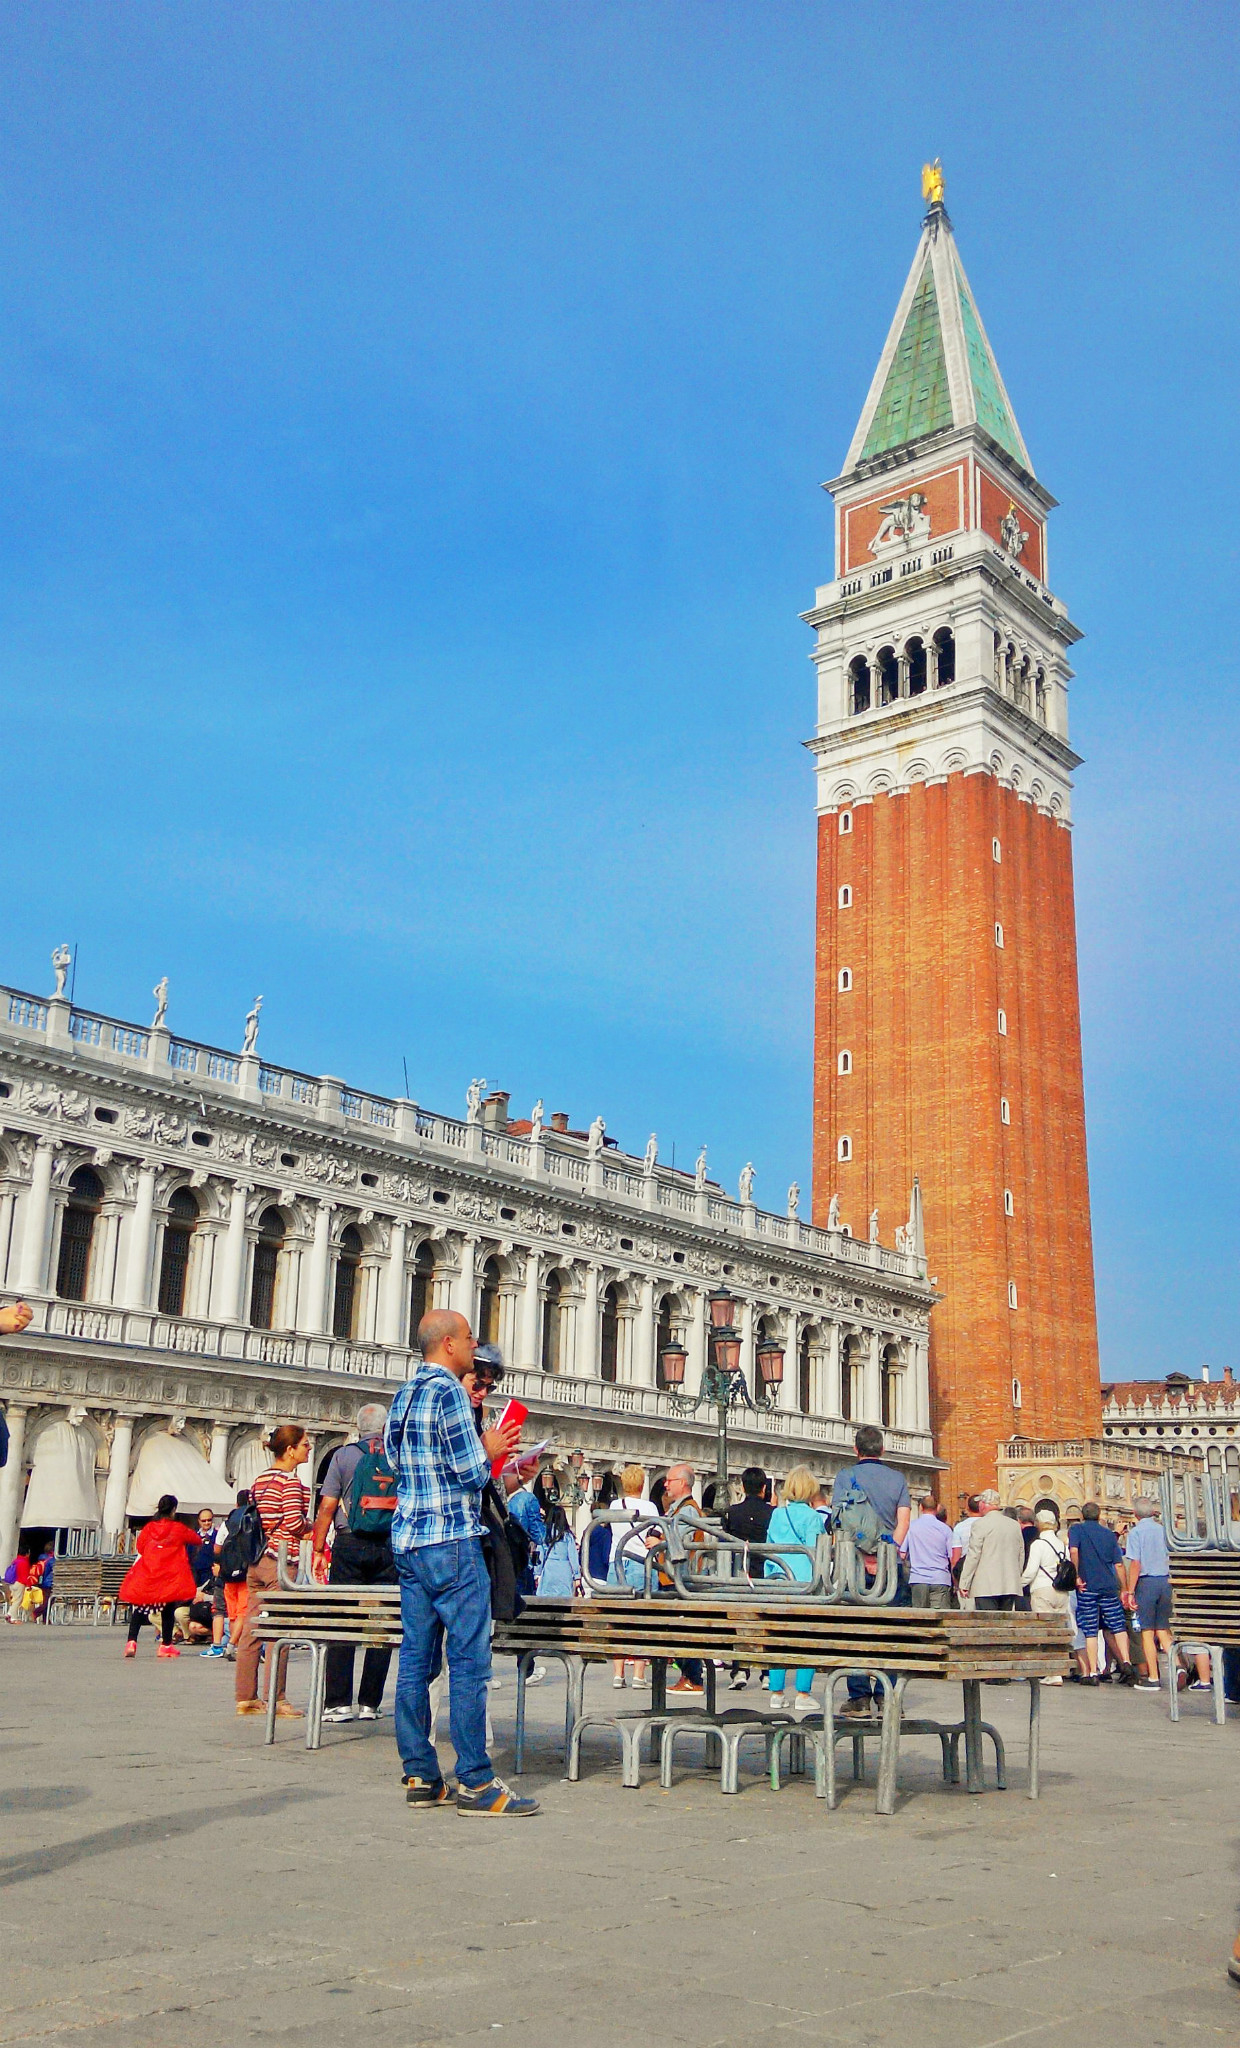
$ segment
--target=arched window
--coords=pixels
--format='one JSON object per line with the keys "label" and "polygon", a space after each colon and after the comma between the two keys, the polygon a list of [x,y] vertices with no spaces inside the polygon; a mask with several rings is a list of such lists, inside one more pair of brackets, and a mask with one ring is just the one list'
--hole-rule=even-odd
{"label": "arched window", "polygon": [[951,629],[942,628],[935,633],[933,643],[935,676],[935,684],[940,687],[954,682],[956,678],[955,651],[954,637]]}
{"label": "arched window", "polygon": [[1028,712],[1031,708],[1030,701],[1031,663],[1026,655],[1020,663],[1016,675],[1016,700],[1018,707]]}
{"label": "arched window", "polygon": [[551,1272],[546,1279],[543,1323],[541,1343],[541,1368],[544,1373],[555,1374],[561,1370],[562,1282],[559,1274]]}
{"label": "arched window", "polygon": [[661,1389],[666,1387],[662,1355],[664,1348],[671,1344],[673,1337],[672,1314],[674,1297],[665,1294],[658,1303],[658,1309],[655,1344],[656,1385]]}
{"label": "arched window", "polygon": [[172,1194],[168,1207],[168,1220],[164,1228],[158,1294],[159,1313],[176,1317],[183,1315],[187,1277],[193,1233],[199,1217],[198,1201],[190,1189],[181,1187]]}
{"label": "arched window", "polygon": [[1009,1217],[1014,1217],[1014,1199],[1012,1190],[1004,1189],[1004,1214]]}
{"label": "arched window", "polygon": [[429,1243],[423,1242],[418,1248],[414,1259],[410,1295],[410,1315],[408,1341],[411,1348],[416,1348],[418,1327],[433,1304],[433,1285],[435,1269],[434,1254]]}
{"label": "arched window", "polygon": [[849,715],[856,715],[871,708],[871,680],[869,667],[863,656],[853,658],[848,671],[849,699]]}
{"label": "arched window", "polygon": [[992,858],[997,863],[1001,863],[1002,855],[1001,840],[997,837],[992,838]]}
{"label": "arched window", "polygon": [[846,836],[852,833],[853,827],[853,818],[851,810],[844,810],[839,813],[838,829],[840,836]]}
{"label": "arched window", "polygon": [[618,1370],[619,1292],[617,1285],[613,1283],[606,1288],[603,1298],[600,1340],[600,1377],[604,1382],[616,1383]]}
{"label": "arched window", "polygon": [[807,1416],[811,1411],[812,1383],[812,1362],[810,1333],[807,1329],[801,1336],[798,1353],[798,1406],[801,1413]]}
{"label": "arched window", "polygon": [[1005,944],[1004,931],[1002,923],[996,921],[994,929],[994,942],[997,948],[1003,949]]}
{"label": "arched window", "polygon": [[358,1304],[358,1279],[363,1249],[363,1243],[359,1230],[352,1223],[342,1230],[335,1270],[332,1325],[333,1337],[347,1341],[355,1335],[356,1315]]}
{"label": "arched window", "polygon": [[854,1333],[845,1339],[841,1348],[840,1363],[840,1414],[844,1420],[851,1420],[860,1408],[860,1377],[862,1369],[862,1339]]}
{"label": "arched window", "polygon": [[884,647],[878,652],[875,665],[878,681],[877,699],[879,706],[885,706],[897,700],[899,695],[899,662],[893,647]]}
{"label": "arched window", "polygon": [[997,1027],[999,1035],[1008,1035],[1008,1025],[1006,1012],[1003,1008],[999,1008],[997,1012]]}
{"label": "arched window", "polygon": [[250,1323],[253,1328],[271,1330],[273,1322],[279,1256],[284,1244],[284,1222],[280,1210],[270,1206],[260,1217],[258,1238],[255,1244],[250,1309]]}
{"label": "arched window", "polygon": [[851,907],[853,900],[851,885],[844,884],[839,886],[838,899],[838,907],[842,909]]}
{"label": "arched window", "polygon": [[95,1223],[104,1195],[104,1187],[99,1175],[90,1167],[82,1166],[75,1171],[68,1184],[68,1197],[63,1211],[55,1291],[62,1299],[85,1301]]}
{"label": "arched window", "polygon": [[1016,1282],[1008,1282],[1008,1303],[1009,1309],[1016,1309],[1018,1306],[1018,1298]]}
{"label": "arched window", "polygon": [[493,1257],[487,1260],[482,1270],[477,1319],[477,1337],[480,1342],[495,1344],[499,1341],[500,1297],[499,1291],[501,1276],[498,1260]]}
{"label": "arched window", "polygon": [[905,659],[907,670],[907,692],[910,697],[923,693],[927,686],[927,657],[924,643],[920,637],[913,637],[905,646]]}
{"label": "arched window", "polygon": [[852,1074],[852,1056],[850,1050],[841,1049],[837,1057],[837,1073],[842,1076]]}
{"label": "arched window", "polygon": [[1034,705],[1035,715],[1039,722],[1045,724],[1047,711],[1046,698],[1046,683],[1045,670],[1041,667],[1037,668],[1035,678],[1035,701]]}
{"label": "arched window", "polygon": [[837,1145],[837,1159],[842,1162],[850,1161],[852,1157],[851,1136],[844,1135],[839,1138]]}
{"label": "arched window", "polygon": [[1010,1125],[1011,1119],[1009,1102],[1007,1098],[1001,1098],[1000,1110],[1001,1122],[1006,1125]]}
{"label": "arched window", "polygon": [[880,1393],[882,1425],[887,1428],[899,1427],[900,1364],[897,1345],[890,1344],[884,1347],[880,1364]]}

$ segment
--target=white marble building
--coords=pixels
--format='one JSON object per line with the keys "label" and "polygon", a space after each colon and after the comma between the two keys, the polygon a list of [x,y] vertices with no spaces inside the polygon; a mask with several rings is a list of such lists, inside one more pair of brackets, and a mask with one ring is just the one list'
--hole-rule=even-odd
{"label": "white marble building", "polygon": [[[532,1430],[589,1468],[636,1456],[652,1471],[686,1455],[713,1470],[713,1410],[688,1407],[706,1361],[709,1293],[725,1286],[739,1303],[743,1370],[756,1404],[732,1413],[732,1468],[756,1460],[777,1473],[804,1458],[827,1476],[846,1456],[858,1420],[885,1421],[891,1455],[914,1476],[933,1473],[926,1360],[932,1291],[914,1225],[899,1230],[900,1251],[757,1208],[748,1169],[737,1202],[697,1175],[620,1152],[597,1119],[589,1132],[570,1132],[565,1116],[511,1125],[505,1095],[471,1087],[463,1121],[268,1064],[257,1052],[257,1004],[238,1054],[173,1036],[162,982],[149,1028],[73,1008],[63,990],[68,955],[60,949],[52,998],[0,989],[0,1300],[28,1299],[35,1319],[23,1336],[0,1338],[0,1382],[12,1443],[0,1480],[0,1566],[12,1556],[20,1527],[75,1529],[74,1545],[105,1547],[168,1486],[188,1505],[224,1505],[260,1466],[262,1430],[283,1418],[304,1422],[314,1442],[313,1472],[350,1432],[355,1407],[407,1378],[418,1318],[428,1306],[457,1306],[510,1361],[505,1387],[528,1403]],[[663,1387],[660,1354],[673,1341],[689,1352],[682,1395]],[[783,1384],[764,1390],[754,1356],[760,1342],[783,1349]]]}

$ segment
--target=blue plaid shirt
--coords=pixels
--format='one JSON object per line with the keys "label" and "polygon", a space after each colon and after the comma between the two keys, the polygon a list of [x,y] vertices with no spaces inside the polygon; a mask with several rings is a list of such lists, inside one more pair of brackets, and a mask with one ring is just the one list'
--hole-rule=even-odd
{"label": "blue plaid shirt", "polygon": [[473,1409],[459,1380],[441,1364],[425,1364],[395,1397],[385,1430],[385,1452],[397,1476],[397,1504],[392,1531],[392,1548],[398,1551],[481,1536],[480,1497],[491,1468],[475,1427]]}

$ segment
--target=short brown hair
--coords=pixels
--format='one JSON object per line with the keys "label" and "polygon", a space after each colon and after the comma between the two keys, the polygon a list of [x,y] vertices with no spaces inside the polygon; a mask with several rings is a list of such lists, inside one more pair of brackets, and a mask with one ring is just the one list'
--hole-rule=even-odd
{"label": "short brown hair", "polygon": [[284,1455],[298,1443],[306,1438],[306,1431],[302,1425],[286,1424],[278,1426],[272,1430],[268,1439],[269,1453],[273,1461]]}

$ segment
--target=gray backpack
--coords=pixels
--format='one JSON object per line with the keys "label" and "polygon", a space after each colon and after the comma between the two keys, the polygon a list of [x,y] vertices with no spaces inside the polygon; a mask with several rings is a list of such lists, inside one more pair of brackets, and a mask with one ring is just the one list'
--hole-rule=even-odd
{"label": "gray backpack", "polygon": [[876,1553],[885,1531],[871,1500],[855,1477],[851,1477],[847,1491],[832,1517],[833,1526],[838,1534],[854,1542],[859,1550],[867,1556]]}

